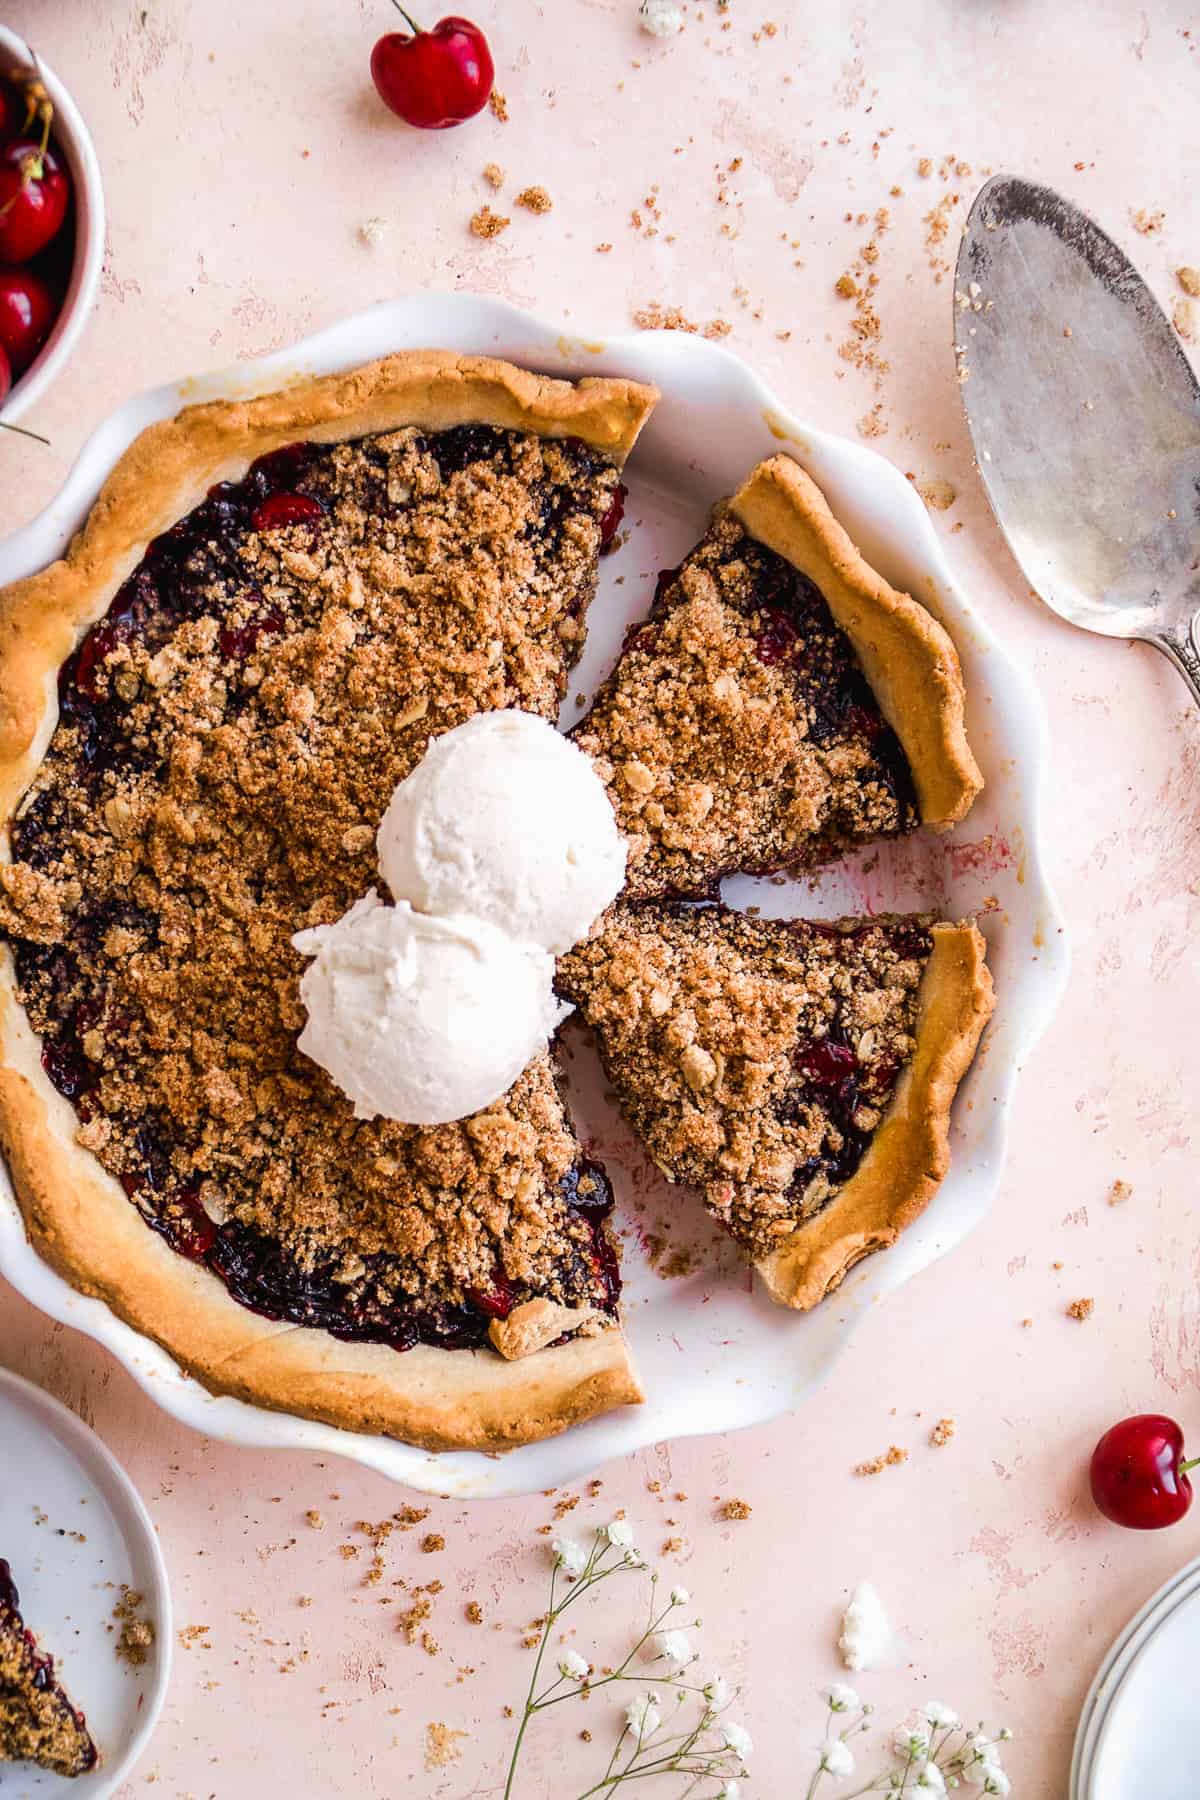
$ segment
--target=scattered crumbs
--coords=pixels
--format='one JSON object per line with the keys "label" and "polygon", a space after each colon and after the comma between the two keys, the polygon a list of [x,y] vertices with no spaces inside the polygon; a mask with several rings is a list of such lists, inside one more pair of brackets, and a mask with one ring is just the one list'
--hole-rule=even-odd
{"label": "scattered crumbs", "polygon": [[486,164],[482,172],[484,180],[496,191],[502,187],[505,177],[504,169],[494,161]]}
{"label": "scattered crumbs", "polygon": [[516,196],[515,204],[537,214],[544,214],[552,209],[552,199],[545,187],[540,185],[532,185],[525,188]]}
{"label": "scattered crumbs", "polygon": [[596,252],[600,254],[607,254],[611,253],[613,246],[611,242],[602,242],[595,246]]}
{"label": "scattered crumbs", "polygon": [[1113,1181],[1108,1192],[1108,1205],[1113,1206],[1121,1204],[1130,1198],[1133,1192],[1132,1184],[1123,1179],[1119,1178]]}
{"label": "scattered crumbs", "polygon": [[922,157],[917,164],[917,174],[923,178],[929,178],[933,172],[933,162],[931,158],[927,157]]}
{"label": "scattered crumbs", "polygon": [[445,1537],[439,1533],[428,1533],[421,1540],[420,1547],[421,1551],[428,1554],[443,1551],[446,1546]]}
{"label": "scattered crumbs", "polygon": [[359,224],[357,234],[361,242],[369,248],[373,248],[380,243],[387,231],[388,227],[387,221],[378,215],[366,219]]}
{"label": "scattered crumbs", "polygon": [[662,1488],[662,1482],[656,1479],[649,1479],[646,1483],[647,1491],[654,1494],[660,1493]]}
{"label": "scattered crumbs", "polygon": [[1200,269],[1185,265],[1179,267],[1176,271],[1177,279],[1184,292],[1190,296],[1196,297],[1200,296]]}
{"label": "scattered crumbs", "polygon": [[857,421],[857,429],[860,435],[866,439],[874,439],[887,435],[888,425],[883,416],[883,401],[878,401]]}
{"label": "scattered crumbs", "polygon": [[368,1521],[358,1521],[356,1529],[369,1539],[372,1550],[371,1562],[364,1577],[364,1585],[373,1586],[381,1584],[385,1566],[384,1550],[396,1527],[395,1521],[388,1519],[375,1524]]}
{"label": "scattered crumbs", "polygon": [[472,1600],[465,1606],[465,1615],[468,1621],[473,1624],[479,1624],[483,1622],[484,1616],[480,1602]]}
{"label": "scattered crumbs", "polygon": [[1022,1328],[1028,1329],[1032,1327],[1034,1320],[1030,1317],[1025,1317],[1020,1321]]}
{"label": "scattered crumbs", "polygon": [[502,1709],[502,1713],[505,1718],[510,1719],[514,1717],[514,1711],[512,1707],[506,1704]]}
{"label": "scattered crumbs", "polygon": [[718,1516],[724,1520],[737,1521],[748,1519],[752,1513],[752,1506],[742,1499],[734,1498],[725,1501],[719,1510]]}
{"label": "scattered crumbs", "polygon": [[1160,209],[1152,209],[1141,208],[1131,211],[1131,218],[1134,228],[1141,234],[1147,236],[1153,235],[1161,230],[1165,221],[1165,213]]}
{"label": "scattered crumbs", "polygon": [[956,1420],[952,1415],[939,1419],[930,1432],[930,1444],[935,1447],[942,1447],[951,1441],[956,1434],[957,1426]]}
{"label": "scattered crumbs", "polygon": [[297,1600],[297,1605],[302,1608],[310,1608],[313,1604],[313,1596],[308,1594],[301,1594]]}
{"label": "scattered crumbs", "polygon": [[206,1637],[210,1628],[205,1624],[193,1624],[181,1628],[177,1634],[179,1641],[183,1648],[189,1650],[197,1646],[203,1649],[211,1649],[211,1644]]}
{"label": "scattered crumbs", "polygon": [[1191,298],[1182,298],[1175,301],[1172,311],[1173,324],[1179,336],[1186,341],[1190,341],[1196,337],[1198,321],[1196,303]]}
{"label": "scattered crumbs", "polygon": [[908,1460],[909,1452],[905,1449],[893,1444],[885,1453],[855,1466],[853,1473],[858,1476],[874,1476],[888,1467],[903,1464]]}
{"label": "scattered crumbs", "polygon": [[932,478],[915,483],[918,494],[929,508],[938,511],[947,511],[957,500],[957,489],[946,479]]}
{"label": "scattered crumbs", "polygon": [[496,119],[502,123],[508,122],[509,118],[507,99],[503,92],[494,86],[489,96],[489,108]]}
{"label": "scattered crumbs", "polygon": [[582,1728],[579,1734],[580,1739],[586,1743],[592,1742],[592,1733],[586,1728]]}
{"label": "scattered crumbs", "polygon": [[664,1539],[661,1554],[665,1555],[681,1553],[685,1545],[685,1540],[677,1535]]}
{"label": "scattered crumbs", "polygon": [[857,298],[859,291],[858,285],[851,273],[845,272],[835,282],[835,292],[841,297],[847,299]]}
{"label": "scattered crumbs", "polygon": [[1052,1261],[1051,1268],[1055,1271],[1061,1271],[1065,1266],[1063,1261],[1059,1260]]}
{"label": "scattered crumbs", "polygon": [[681,1491],[676,1491],[673,1496],[674,1500],[677,1502],[686,1502],[688,1498],[687,1492]]}
{"label": "scattered crumbs", "polygon": [[580,1501],[580,1495],[565,1495],[556,1500],[554,1508],[554,1518],[559,1521],[577,1507]]}
{"label": "scattered crumbs", "polygon": [[144,1596],[123,1583],[120,1589],[120,1598],[114,1607],[112,1616],[121,1626],[114,1648],[117,1658],[133,1668],[145,1666],[156,1640],[156,1630],[152,1621],[142,1616],[141,1609],[144,1603]]}
{"label": "scattered crumbs", "polygon": [[511,222],[509,217],[495,213],[486,203],[472,215],[469,224],[470,231],[475,236],[486,240],[495,238],[508,228]]}
{"label": "scattered crumbs", "polygon": [[351,1560],[357,1558],[359,1554],[359,1546],[352,1543],[346,1542],[339,1545],[339,1553],[343,1560]]}
{"label": "scattered crumbs", "polygon": [[1094,1297],[1083,1297],[1070,1302],[1066,1309],[1067,1315],[1078,1321],[1086,1320],[1092,1315],[1095,1305]]}
{"label": "scattered crumbs", "polygon": [[392,1516],[401,1530],[409,1529],[416,1525],[424,1522],[428,1517],[431,1509],[427,1507],[421,1508],[406,1504],[397,1510]]}
{"label": "scattered crumbs", "polygon": [[462,1757],[460,1742],[468,1739],[469,1733],[453,1730],[441,1722],[432,1722],[426,1725],[425,1740],[425,1767],[428,1772],[447,1767]]}
{"label": "scattered crumbs", "polygon": [[729,335],[733,329],[730,323],[719,317],[703,324],[690,320],[679,307],[666,307],[656,301],[635,311],[633,315],[633,322],[639,329],[675,331],[699,335],[708,339],[718,339]]}
{"label": "scattered crumbs", "polygon": [[320,1530],[324,1528],[325,1524],[325,1520],[323,1514],[317,1509],[309,1509],[305,1515],[308,1525],[315,1530]]}
{"label": "scattered crumbs", "polygon": [[589,1497],[593,1499],[598,1497],[603,1487],[603,1481],[599,1478],[592,1478],[588,1483],[587,1489]]}

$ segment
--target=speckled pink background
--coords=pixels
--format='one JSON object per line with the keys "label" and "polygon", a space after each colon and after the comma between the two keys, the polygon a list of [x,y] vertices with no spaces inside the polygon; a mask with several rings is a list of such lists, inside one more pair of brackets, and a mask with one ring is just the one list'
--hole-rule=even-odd
{"label": "speckled pink background", "polygon": [[[1008,167],[1054,183],[1097,212],[1170,302],[1178,263],[1200,264],[1191,149],[1200,79],[1200,15],[1178,0],[1141,9],[1127,0],[823,0],[732,0],[723,30],[710,0],[663,46],[637,32],[634,0],[480,1],[512,117],[422,138],[382,111],[366,78],[370,43],[390,22],[386,3],[9,0],[5,21],[28,35],[72,88],[92,127],[106,178],[112,235],[101,302],[74,361],[32,419],[54,448],[0,443],[0,529],[16,526],[52,495],[88,429],[141,386],[263,352],[376,299],[417,287],[474,289],[608,330],[653,300],[732,325],[729,342],[808,416],[848,433],[880,402],[881,450],[918,479],[949,481],[958,499],[934,517],[965,582],[1036,678],[1051,717],[1054,762],[1046,834],[1077,957],[1069,999],[1019,1085],[1010,1163],[992,1216],[967,1244],[874,1312],[825,1389],[797,1417],[743,1435],[663,1446],[601,1471],[603,1495],[574,1521],[624,1505],[651,1545],[682,1536],[674,1567],[699,1601],[707,1651],[745,1685],[756,1795],[790,1797],[818,1716],[809,1692],[834,1675],[834,1622],[851,1583],[873,1578],[906,1636],[903,1663],[862,1683],[884,1711],[930,1695],[1013,1725],[1015,1790],[1028,1800],[1062,1800],[1075,1716],[1099,1655],[1128,1614],[1196,1548],[1196,1525],[1138,1539],[1099,1522],[1083,1489],[1086,1453],[1104,1425],[1132,1409],[1169,1409],[1200,1439],[1200,1264],[1192,1126],[1200,987],[1192,938],[1200,921],[1200,728],[1179,682],[1151,652],[1072,633],[1032,601],[1001,546],[973,477],[949,350],[951,293],[941,271],[982,171]],[[127,1795],[430,1795],[452,1800],[498,1792],[509,1726],[501,1714],[528,1677],[519,1630],[543,1605],[541,1538],[552,1500],[432,1507],[446,1550],[421,1555],[418,1531],[393,1538],[379,1587],[338,1550],[406,1497],[353,1466],[230,1450],[195,1437],[157,1412],[106,1355],[2,1292],[0,1359],[45,1385],[93,1422],[139,1483],[162,1533],[182,1625],[208,1626],[193,1648],[180,1648],[165,1718]],[[883,384],[836,354],[851,313],[832,291],[886,206],[877,262]],[[555,208],[484,244],[466,232],[489,159],[553,192]],[[540,1724],[521,1795],[568,1800],[563,1752],[584,1720],[558,1714]],[[402,1641],[396,1581],[437,1579],[435,1658]],[[452,1767],[425,1769],[424,1727],[435,1719],[466,1733]],[[851,1468],[895,1442],[912,1450],[907,1464],[863,1480]],[[716,1497],[750,1502],[748,1522],[718,1522]],[[931,247],[926,216],[945,197],[949,236]],[[956,1441],[930,1449],[929,1424],[956,1414]],[[597,1698],[586,1717],[601,1750],[608,1710]],[[1133,230],[1136,209],[1166,215],[1151,237]],[[388,229],[373,249],[357,233],[376,214]],[[1123,1207],[1105,1203],[1115,1177],[1134,1184]],[[1080,1325],[1064,1309],[1086,1294],[1096,1313]]]}

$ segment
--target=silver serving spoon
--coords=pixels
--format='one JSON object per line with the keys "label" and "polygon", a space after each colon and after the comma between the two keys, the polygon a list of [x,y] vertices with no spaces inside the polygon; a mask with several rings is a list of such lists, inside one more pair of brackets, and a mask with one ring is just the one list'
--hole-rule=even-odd
{"label": "silver serving spoon", "polygon": [[955,338],[965,408],[982,478],[997,520],[1030,584],[1053,610],[1076,625],[1108,635],[1143,639],[1168,655],[1200,704],[1200,388],[1172,326],[1127,258],[1093,221],[1058,193],[1020,178],[1000,175],[981,188],[967,221],[956,269]]}

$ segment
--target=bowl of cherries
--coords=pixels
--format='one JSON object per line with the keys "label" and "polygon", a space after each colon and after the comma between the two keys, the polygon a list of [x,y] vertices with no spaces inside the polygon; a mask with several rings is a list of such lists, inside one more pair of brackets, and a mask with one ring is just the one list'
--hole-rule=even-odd
{"label": "bowl of cherries", "polygon": [[67,90],[21,38],[0,25],[0,423],[11,423],[31,407],[69,356],[80,335],[98,287],[104,244],[104,208],[98,161],[87,129]]}

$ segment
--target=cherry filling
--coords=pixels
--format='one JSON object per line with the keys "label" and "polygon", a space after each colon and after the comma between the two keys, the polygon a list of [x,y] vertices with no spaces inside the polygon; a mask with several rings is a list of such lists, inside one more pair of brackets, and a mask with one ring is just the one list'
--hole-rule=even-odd
{"label": "cherry filling", "polygon": [[[33,1632],[26,1627],[20,1615],[20,1598],[9,1563],[0,1557],[0,1624],[19,1634],[28,1658],[29,1684],[35,1691],[44,1693],[56,1690],[56,1699],[81,1732],[86,1735],[86,1722],[84,1714],[73,1707],[55,1680],[55,1664],[53,1656],[40,1650]],[[78,1773],[85,1773],[96,1765],[98,1753],[90,1738],[85,1746],[81,1746],[82,1759],[78,1766]]]}
{"label": "cherry filling", "polygon": [[613,545],[616,534],[623,520],[628,490],[623,483],[617,482],[610,505],[600,521],[599,526],[601,553],[606,553]]}

